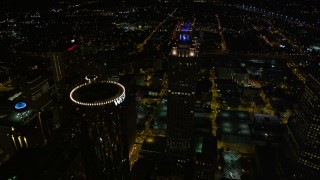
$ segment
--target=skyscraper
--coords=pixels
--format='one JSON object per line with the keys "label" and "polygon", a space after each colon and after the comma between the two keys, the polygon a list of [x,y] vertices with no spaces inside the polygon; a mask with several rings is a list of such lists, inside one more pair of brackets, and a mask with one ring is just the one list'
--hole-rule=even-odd
{"label": "skyscraper", "polygon": [[23,89],[23,97],[34,107],[38,110],[46,110],[51,108],[52,99],[51,98],[51,88],[53,87],[50,87],[48,79],[46,77],[40,76],[34,75],[36,76],[30,75],[32,76],[28,76],[25,80],[26,82],[22,89]]}
{"label": "skyscraper", "polygon": [[0,158],[0,164],[6,161],[19,151],[26,148],[33,148],[43,146],[46,142],[46,130],[43,126],[43,122],[40,115],[35,108],[24,102],[17,102],[12,109],[5,114],[0,115],[0,137],[1,141],[0,143],[0,147],[2,151]]}
{"label": "skyscraper", "polygon": [[298,162],[299,166],[302,170],[302,176],[306,178],[311,177],[319,177],[320,173],[320,131],[320,100],[319,96],[320,88],[320,62],[317,63],[309,67],[308,72],[308,79],[306,83],[303,91],[297,103],[294,107],[294,112],[292,118],[288,121],[289,143],[295,159]]}
{"label": "skyscraper", "polygon": [[127,179],[129,168],[127,138],[126,140],[125,119],[122,104],[125,98],[125,88],[120,83],[109,81],[96,81],[97,76],[86,76],[87,82],[76,87],[70,92],[70,98],[73,102],[75,106],[75,113],[76,118],[79,122],[81,134],[80,138],[84,159],[87,178],[92,180],[111,179]]}
{"label": "skyscraper", "polygon": [[52,67],[53,77],[54,83],[58,83],[60,81],[64,78],[65,70],[64,64],[63,61],[63,52],[59,52],[57,51],[55,52],[51,52],[49,53],[50,61]]}
{"label": "skyscraper", "polygon": [[137,117],[136,104],[136,86],[134,77],[130,75],[123,75],[125,76],[121,76],[118,82],[122,84],[126,89],[126,98],[124,102],[122,103],[124,111],[125,125],[126,132],[129,152],[133,149],[137,134],[137,128],[136,121]]}
{"label": "skyscraper", "polygon": [[171,56],[168,63],[169,67],[168,72],[168,106],[167,151],[167,155],[170,160],[176,161],[182,164],[186,163],[192,158],[193,124],[194,108],[196,99],[195,95],[197,80],[197,40],[193,36],[192,24],[177,24],[175,37],[176,41],[172,47]]}

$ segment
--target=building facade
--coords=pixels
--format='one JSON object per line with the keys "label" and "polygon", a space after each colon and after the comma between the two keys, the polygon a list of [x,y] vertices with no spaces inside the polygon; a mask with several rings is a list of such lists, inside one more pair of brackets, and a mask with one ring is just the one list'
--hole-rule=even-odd
{"label": "building facade", "polygon": [[302,177],[319,177],[320,173],[320,107],[320,99],[319,95],[320,89],[320,63],[316,63],[308,69],[308,79],[306,83],[303,91],[297,103],[294,107],[294,112],[288,123],[288,127],[289,143],[296,162],[297,161],[302,172]]}
{"label": "building facade", "polygon": [[52,90],[52,86],[50,86],[48,78],[41,76],[29,76],[31,77],[27,77],[25,85],[22,87],[23,93],[23,97],[35,108],[40,111],[42,110],[46,110],[51,109],[52,102],[52,98],[51,94]]}
{"label": "building facade", "polygon": [[182,164],[186,163],[191,160],[192,156],[193,140],[193,120],[195,103],[196,99],[195,95],[197,80],[197,42],[193,35],[192,24],[177,24],[175,37],[176,41],[173,46],[170,55],[168,65],[168,114],[167,137],[167,157],[171,160],[179,162]]}
{"label": "building facade", "polygon": [[43,122],[41,118],[41,113],[38,113],[37,110],[32,107],[28,104],[24,102],[17,102],[11,110],[5,114],[1,115],[0,120],[0,138],[1,140],[0,144],[0,148],[2,152],[0,156],[0,165],[8,160],[14,155],[21,150],[28,148],[34,148],[42,146],[46,144],[47,134],[46,136],[47,129],[43,126]]}
{"label": "building facade", "polygon": [[80,134],[81,147],[84,158],[85,169],[87,178],[91,180],[113,179],[117,180],[128,179],[129,168],[128,151],[128,145],[126,137],[126,133],[124,112],[122,104],[125,98],[125,89],[121,84],[110,81],[96,81],[96,76],[87,76],[86,78],[87,82],[76,87],[70,92],[70,98],[74,104],[75,116],[78,119],[81,133]]}
{"label": "building facade", "polygon": [[49,55],[51,65],[53,76],[54,83],[58,83],[59,82],[64,78],[65,74],[65,69],[63,52],[59,52],[57,51],[55,52],[50,52]]}

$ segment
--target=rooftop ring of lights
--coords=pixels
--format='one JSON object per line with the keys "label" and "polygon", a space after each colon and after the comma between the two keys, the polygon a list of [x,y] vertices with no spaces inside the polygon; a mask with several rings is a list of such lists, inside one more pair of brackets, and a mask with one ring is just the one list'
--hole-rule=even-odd
{"label": "rooftop ring of lights", "polygon": [[[114,103],[116,106],[124,101],[125,97],[125,90],[124,86],[119,83],[112,81],[99,81],[98,83],[92,82],[90,80],[90,82],[82,84],[74,88],[70,93],[70,98],[74,103],[85,106],[102,106],[108,104]],[[91,85],[92,84],[111,84],[117,86],[119,89],[119,91],[114,95],[110,97],[99,100],[97,100],[90,102],[84,102],[76,99],[78,98],[74,97],[75,93],[80,89],[87,86]],[[94,92],[87,92],[90,93],[96,93]]]}
{"label": "rooftop ring of lights", "polygon": [[26,107],[28,105],[24,102],[17,102],[19,103],[15,104],[15,108],[16,110],[20,110]]}

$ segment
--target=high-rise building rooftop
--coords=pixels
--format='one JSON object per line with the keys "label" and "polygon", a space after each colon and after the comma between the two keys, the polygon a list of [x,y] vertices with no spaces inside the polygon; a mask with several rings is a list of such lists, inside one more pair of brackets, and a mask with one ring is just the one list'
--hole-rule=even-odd
{"label": "high-rise building rooftop", "polygon": [[93,79],[90,80],[88,76],[87,77],[88,82],[80,85],[76,87],[71,91],[70,96],[71,100],[76,103],[81,105],[88,106],[100,106],[113,103],[114,105],[118,105],[119,104],[124,100],[125,96],[125,90],[124,86],[116,82],[110,81],[101,81],[97,82]]}

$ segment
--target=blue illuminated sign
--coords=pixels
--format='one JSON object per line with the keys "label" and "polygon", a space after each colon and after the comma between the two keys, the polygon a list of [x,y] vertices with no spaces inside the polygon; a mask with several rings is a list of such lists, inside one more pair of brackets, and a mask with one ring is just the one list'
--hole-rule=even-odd
{"label": "blue illuminated sign", "polygon": [[180,38],[179,36],[180,41],[189,41],[189,35],[187,34],[180,34]]}
{"label": "blue illuminated sign", "polygon": [[15,109],[18,110],[25,108],[27,106],[26,103],[22,102],[18,102],[15,106]]}

